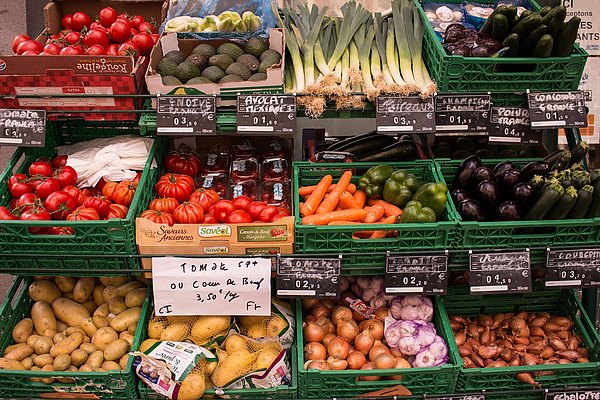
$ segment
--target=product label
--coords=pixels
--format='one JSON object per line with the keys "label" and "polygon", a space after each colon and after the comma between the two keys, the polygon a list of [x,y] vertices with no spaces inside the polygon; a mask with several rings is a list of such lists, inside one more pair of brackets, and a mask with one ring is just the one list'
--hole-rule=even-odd
{"label": "product label", "polygon": [[448,256],[444,254],[428,255],[391,255],[386,257],[385,291],[389,294],[413,293],[430,294],[445,294],[447,290],[447,268]]}
{"label": "product label", "polygon": [[320,258],[283,257],[279,257],[277,261],[277,295],[281,297],[304,298],[335,298],[339,297],[340,289],[340,282],[341,262],[340,258],[318,259]]}
{"label": "product label", "polygon": [[478,294],[493,293],[531,292],[531,279],[530,256],[529,251],[522,251],[520,252],[495,252],[470,254],[469,259],[469,265],[470,269],[469,274],[470,292]]}
{"label": "product label", "polygon": [[0,110],[0,145],[32,147],[43,147],[45,142],[46,124],[46,112],[42,110],[1,109]]}
{"label": "product label", "polygon": [[567,21],[573,17],[577,17],[581,18],[581,23],[577,35],[577,43],[587,51],[590,55],[595,56],[600,55],[600,8],[599,3],[595,0],[563,0],[562,3],[567,9]]}
{"label": "product label", "polygon": [[260,225],[255,225],[238,226],[238,242],[253,242],[286,241],[288,234],[287,225]]}
{"label": "product label", "polygon": [[227,225],[202,225],[198,227],[198,235],[203,238],[222,237],[231,237],[232,233],[231,227]]}
{"label": "product label", "polygon": [[18,95],[32,95],[45,96],[69,94],[84,94],[91,97],[80,97],[42,98],[18,98],[20,106],[29,108],[42,107],[49,107],[53,108],[60,107],[72,109],[78,109],[92,107],[116,107],[115,97],[92,97],[94,95],[113,95],[113,87],[95,87],[81,86],[73,87],[65,86],[63,87],[15,87],[15,93]]}
{"label": "product label", "polygon": [[229,252],[229,248],[225,246],[215,246],[213,247],[205,247],[203,251],[205,255],[206,254],[228,254]]}
{"label": "product label", "polygon": [[391,134],[402,133],[431,133],[435,132],[435,108],[433,98],[422,99],[418,96],[406,97],[390,97],[378,96],[376,100],[376,123],[378,132]]}
{"label": "product label", "polygon": [[269,133],[280,134],[293,134],[296,129],[296,97],[291,95],[241,95],[237,97],[237,132]]}

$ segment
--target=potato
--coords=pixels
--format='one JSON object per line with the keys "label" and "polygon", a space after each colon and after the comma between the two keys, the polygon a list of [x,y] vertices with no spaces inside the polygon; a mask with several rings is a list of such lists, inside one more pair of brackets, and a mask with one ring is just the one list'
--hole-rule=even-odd
{"label": "potato", "polygon": [[[57,378],[57,381],[61,383],[75,383],[75,380],[72,378],[68,378],[65,377],[61,378]],[[70,365],[67,369],[66,371],[71,372],[78,372],[78,370],[76,366]]]}
{"label": "potato", "polygon": [[103,291],[105,287],[104,285],[100,284],[95,286],[92,295],[93,300],[97,306],[100,306],[105,303],[103,296]]}
{"label": "potato", "polygon": [[44,355],[40,355],[33,357],[33,361],[36,366],[40,368],[41,368],[48,364],[53,364],[54,358],[49,354],[42,354]]}
{"label": "potato", "polygon": [[80,304],[72,300],[62,297],[61,297],[52,302],[52,308],[56,317],[70,326],[79,326],[82,320],[91,316],[88,310]]}
{"label": "potato", "polygon": [[35,341],[43,337],[44,336],[42,336],[35,334],[31,334],[27,339],[26,343],[32,346],[34,345]]}
{"label": "potato", "polygon": [[130,347],[133,346],[134,336],[125,331],[124,331],[119,334],[119,339],[124,339],[129,343]]}
{"label": "potato", "polygon": [[95,286],[95,278],[91,277],[83,277],[78,280],[73,289],[73,299],[79,303],[83,303],[87,301],[91,295],[93,290]]}
{"label": "potato", "polygon": [[86,335],[84,335],[83,341],[82,345],[84,343],[90,343],[91,341],[90,337]]}
{"label": "potato", "polygon": [[144,352],[150,348],[150,347],[159,342],[159,340],[155,339],[147,339],[143,341],[140,346],[139,349],[140,352]]}
{"label": "potato", "polygon": [[[42,369],[42,371],[54,371],[54,368],[52,364],[46,364]],[[42,378],[42,382],[46,384],[52,384],[55,380],[55,378]]]}
{"label": "potato", "polygon": [[200,374],[189,374],[183,381],[179,390],[178,397],[179,400],[196,400],[200,399],[203,395],[206,389],[205,380],[204,376]]}
{"label": "potato", "polygon": [[121,285],[129,281],[129,278],[126,276],[113,276],[109,277],[101,277],[99,278],[101,283],[106,286],[111,286],[111,285],[116,287]]}
{"label": "potato", "polygon": [[46,280],[41,280],[39,281],[35,281],[31,283],[28,289],[28,293],[30,298],[34,301],[44,301],[49,304],[61,296],[61,292],[54,283]]}
{"label": "potato", "polygon": [[91,343],[83,343],[80,345],[80,349],[84,350],[88,355],[98,350],[98,347],[95,345]]}
{"label": "potato", "polygon": [[19,344],[9,352],[4,354],[4,358],[12,360],[20,361],[34,353],[33,347],[25,343]]}
{"label": "potato", "polygon": [[94,369],[99,369],[104,361],[104,355],[102,351],[98,350],[89,355],[89,356],[87,360],[84,365],[88,365],[90,367]]}
{"label": "potato", "polygon": [[73,292],[66,292],[68,293],[63,293],[63,297],[66,298],[73,300],[74,298]]}
{"label": "potato", "polygon": [[3,354],[5,355],[18,348],[22,345],[20,344],[14,344],[7,346],[4,350]]}
{"label": "potato", "polygon": [[117,297],[119,296],[115,297],[114,297],[108,302],[109,306],[110,313],[115,314],[113,315],[118,315],[128,309],[123,297]]}
{"label": "potato", "polygon": [[94,369],[88,365],[81,365],[83,366],[79,367],[79,372],[94,372]]}
{"label": "potato", "polygon": [[137,307],[141,307],[144,302],[146,294],[146,288],[141,287],[128,292],[125,298],[125,303],[128,308]]}
{"label": "potato", "polygon": [[108,303],[104,303],[100,307],[99,306],[93,314],[94,317],[99,316],[105,318],[110,313],[108,305]]}
{"label": "potato", "polygon": [[100,328],[92,338],[91,343],[98,347],[99,350],[104,351],[110,343],[115,342],[118,338],[118,334],[113,328],[109,327]]}
{"label": "potato", "polygon": [[127,366],[129,359],[129,354],[125,354],[119,359],[119,363],[120,369],[125,370]]}
{"label": "potato", "polygon": [[25,370],[25,368],[21,362],[4,358],[0,358],[0,369],[11,370]]}
{"label": "potato", "polygon": [[91,316],[94,313],[97,308],[97,307],[94,301],[90,299],[90,300],[87,301],[81,304],[88,310]]}
{"label": "potato", "polygon": [[191,339],[198,345],[204,344],[216,335],[226,331],[229,327],[231,323],[230,317],[226,316],[200,316],[192,326],[191,335]]}
{"label": "potato", "polygon": [[128,341],[124,339],[117,339],[108,345],[104,351],[104,356],[105,360],[112,361],[117,360],[129,351],[130,345]]}
{"label": "potato", "polygon": [[[51,338],[54,338],[55,334],[56,336],[58,332],[57,331],[52,329],[47,329],[43,334],[43,336]],[[61,333],[62,335],[62,332]]]}
{"label": "potato", "polygon": [[247,328],[246,335],[251,338],[256,339],[261,338],[266,336],[266,327],[265,327],[261,324],[257,325],[253,325]]}
{"label": "potato", "polygon": [[183,341],[188,335],[190,329],[188,325],[183,323],[177,323],[171,325],[162,331],[160,336],[160,340],[179,341]]}
{"label": "potato", "polygon": [[160,339],[162,333],[165,328],[163,322],[156,318],[153,318],[153,319],[149,321],[147,331],[148,329],[148,334],[149,338],[154,339]]}
{"label": "potato", "polygon": [[265,348],[259,351],[257,360],[256,360],[252,369],[255,370],[268,369],[273,363],[280,353],[277,349],[271,347],[269,348]]}
{"label": "potato", "polygon": [[83,339],[84,335],[80,332],[75,332],[62,341],[54,344],[50,350],[50,354],[54,357],[56,357],[60,354],[71,354],[75,350],[83,343]]}
{"label": "potato", "polygon": [[130,325],[127,329],[127,332],[130,334],[135,336],[137,329],[137,328],[139,321],[135,323]]}
{"label": "potato", "polygon": [[77,282],[75,278],[66,276],[57,276],[54,278],[54,282],[60,291],[64,293],[72,292],[75,286],[76,282]]}
{"label": "potato", "polygon": [[55,371],[65,371],[71,364],[71,356],[67,354],[61,354],[54,358],[53,365]]}
{"label": "potato", "polygon": [[113,361],[104,361],[100,368],[102,368],[108,371],[115,370],[121,370],[121,368],[119,364]]}
{"label": "potato", "polygon": [[81,323],[81,328],[85,333],[87,336],[92,337],[96,332],[98,328],[94,325],[92,316],[87,318],[83,319]]}
{"label": "potato", "polygon": [[31,317],[35,326],[35,330],[43,335],[46,330],[52,330],[57,331],[57,322],[54,314],[49,304],[43,301],[38,301],[34,303],[31,309]]}
{"label": "potato", "polygon": [[125,331],[131,325],[137,323],[140,317],[141,311],[141,307],[136,307],[125,310],[114,318],[110,323],[111,327],[118,332]]}
{"label": "potato", "polygon": [[106,317],[106,318],[110,325],[110,323],[114,318],[115,320],[116,315],[112,313],[109,313]]}
{"label": "potato", "polygon": [[127,294],[131,291],[142,287],[143,286],[141,282],[137,281],[131,281],[118,286],[116,292],[117,296],[125,298]]}
{"label": "potato", "polygon": [[106,286],[103,291],[103,298],[105,303],[109,303],[112,298],[117,297],[116,290],[118,289],[114,286]]}
{"label": "potato", "polygon": [[27,369],[30,370],[33,365],[33,363],[32,356],[27,356],[29,357],[26,357],[20,361],[23,366]]}
{"label": "potato", "polygon": [[212,362],[208,362],[206,366],[205,374],[208,376],[211,376],[215,370],[218,364],[217,360]]}
{"label": "potato", "polygon": [[54,278],[51,276],[35,276],[33,277],[35,281],[44,280],[51,280]]}
{"label": "potato", "polygon": [[53,343],[56,344],[66,339],[67,336],[63,333],[58,333],[53,336]]}
{"label": "potato", "polygon": [[77,367],[79,367],[85,363],[88,357],[88,353],[84,350],[80,348],[81,349],[77,349],[71,353],[71,364]]}
{"label": "potato", "polygon": [[12,336],[13,340],[17,343],[26,343],[29,336],[33,335],[33,322],[31,318],[24,318],[15,325],[12,331]]}
{"label": "potato", "polygon": [[146,274],[143,274],[135,276],[135,280],[136,280],[142,283],[143,285],[143,286],[147,287],[151,282],[145,275]]}
{"label": "potato", "polygon": [[39,339],[34,342],[32,346],[36,355],[37,353],[38,355],[43,354],[49,353],[50,349],[54,343],[52,339],[47,337],[40,337]]}
{"label": "potato", "polygon": [[80,332],[81,333],[85,336],[86,334],[84,330],[83,330],[79,327],[69,327],[68,329],[64,331],[65,336],[69,336],[76,332]]}
{"label": "potato", "polygon": [[63,322],[61,321],[57,321],[57,327],[56,331],[60,333],[65,331],[69,326]]}

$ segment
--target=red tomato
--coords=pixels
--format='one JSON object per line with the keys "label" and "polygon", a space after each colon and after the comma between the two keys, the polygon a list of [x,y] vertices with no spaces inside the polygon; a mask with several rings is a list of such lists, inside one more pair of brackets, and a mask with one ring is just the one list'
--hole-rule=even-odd
{"label": "red tomato", "polygon": [[284,207],[277,207],[279,215],[280,214],[285,214],[287,216],[291,216],[291,212],[288,208]]}
{"label": "red tomato", "polygon": [[95,29],[92,29],[87,32],[83,38],[83,45],[90,47],[94,45],[99,45],[105,48],[110,44],[110,40],[107,33],[103,31]]}
{"label": "red tomato", "polygon": [[59,180],[55,178],[48,178],[41,182],[35,190],[36,195],[38,195],[41,199],[45,200],[51,193],[56,192],[61,190],[61,184]]}
{"label": "red tomato", "polygon": [[58,55],[62,49],[60,46],[54,43],[49,43],[51,44],[46,44],[43,49],[43,53],[48,53],[54,55]]}
{"label": "red tomato", "polygon": [[157,44],[160,38],[160,35],[159,35],[155,33],[151,34],[151,36],[155,45],[156,45],[156,42]]}
{"label": "red tomato", "polygon": [[245,211],[250,203],[252,203],[252,199],[246,196],[237,196],[233,201],[234,207],[235,205],[236,210],[243,210]]}
{"label": "red tomato", "polygon": [[85,54],[85,53],[82,47],[78,45],[71,45],[66,47],[61,50],[60,55],[81,55]]}
{"label": "red tomato", "polygon": [[130,28],[130,37],[132,37],[138,34],[139,32],[139,31],[133,28]]}
{"label": "red tomato", "polygon": [[72,20],[73,14],[67,14],[62,17],[61,22],[63,29],[72,29]]}
{"label": "red tomato", "polygon": [[201,223],[204,224],[217,224],[218,222],[218,221],[213,215],[209,214],[208,214],[206,215],[205,215]]}
{"label": "red tomato", "polygon": [[134,183],[139,184],[139,183],[141,179],[142,173],[138,171],[137,173],[136,171],[136,175],[134,179],[133,180]]}
{"label": "red tomato", "polygon": [[74,45],[79,43],[81,41],[82,37],[80,33],[78,32],[72,31],[74,32],[69,32],[65,37],[66,42],[70,45]]}
{"label": "red tomato", "polygon": [[22,35],[17,35],[13,40],[12,45],[12,49],[13,53],[17,54],[17,48],[19,45],[20,44],[27,41],[32,40],[32,38],[31,37],[27,35],[21,34]]}
{"label": "red tomato", "polygon": [[106,7],[99,11],[99,21],[104,27],[108,28],[116,21],[117,17],[117,12],[111,7]]}
{"label": "red tomato", "polygon": [[28,180],[28,183],[31,184],[35,191],[39,185],[47,179],[47,177],[42,177],[40,176],[39,178],[35,178],[35,180],[33,177]]}
{"label": "red tomato", "polygon": [[194,202],[200,204],[206,213],[210,207],[218,202],[220,198],[218,194],[214,190],[201,188],[192,193],[189,198],[189,201]]}
{"label": "red tomato", "polygon": [[154,46],[154,42],[151,35],[147,33],[139,33],[132,37],[132,43],[136,45],[139,49],[140,54],[144,56],[148,56]]}
{"label": "red tomato", "polygon": [[65,165],[54,171],[54,175],[60,182],[62,188],[67,186],[74,185],[77,181],[77,173],[74,168]]}
{"label": "red tomato", "polygon": [[69,194],[65,192],[59,191],[50,194],[44,201],[44,207],[50,212],[52,219],[56,219],[63,220],[70,214],[78,207],[77,200]]}
{"label": "red tomato", "polygon": [[276,214],[272,221],[273,222],[278,221],[278,220],[286,217],[290,215],[285,213],[279,212],[280,213]]}
{"label": "red tomato", "polygon": [[152,23],[147,21],[143,21],[145,22],[140,23],[138,28],[137,29],[141,32],[152,33],[156,33],[156,26]]}
{"label": "red tomato", "polygon": [[74,230],[72,227],[58,226],[52,226],[54,227],[49,227],[46,232],[47,234],[58,235],[74,235]]}
{"label": "red tomato", "polygon": [[255,201],[248,205],[247,210],[250,215],[253,219],[255,221],[260,220],[260,215],[262,211],[267,205],[265,202],[261,202]]}
{"label": "red tomato", "polygon": [[217,220],[222,223],[226,222],[230,214],[235,211],[235,207],[232,201],[228,200],[222,200],[215,204],[214,215]]}
{"label": "red tomato", "polygon": [[115,56],[118,55],[119,44],[112,44],[108,46],[106,50],[106,54],[109,55]]}
{"label": "red tomato", "polygon": [[[41,54],[42,53],[32,50],[27,50],[20,55],[25,56],[36,56]],[[55,55],[53,54],[52,54],[44,52],[45,54],[43,55]]]}
{"label": "red tomato", "polygon": [[116,186],[112,195],[112,199],[115,203],[127,206],[129,207],[133,199],[135,192],[137,188],[137,184],[129,181],[122,181]]}
{"label": "red tomato", "polygon": [[268,205],[264,207],[260,213],[260,221],[265,222],[272,222],[274,218],[279,212],[276,207],[271,205]]}
{"label": "red tomato", "polygon": [[[51,217],[48,211],[42,207],[34,207],[24,212],[20,216],[20,220],[37,221],[50,220]],[[40,234],[45,232],[45,227],[32,227],[28,229],[30,233],[36,234]]]}
{"label": "red tomato", "polygon": [[8,208],[4,206],[0,206],[0,220],[15,220],[19,219],[18,216],[11,212]]}
{"label": "red tomato", "polygon": [[175,222],[174,217],[170,213],[154,210],[145,210],[141,215],[140,213],[140,218],[144,218],[149,220],[155,223],[162,224],[166,224],[169,226],[173,226]]}
{"label": "red tomato", "polygon": [[115,43],[124,43],[129,39],[130,35],[130,29],[128,25],[121,21],[116,21],[110,26],[109,31],[109,35],[111,40]]}
{"label": "red tomato", "polygon": [[189,176],[194,177],[200,172],[201,164],[201,160],[196,154],[182,151],[172,151],[166,155],[163,161],[166,172],[189,175]]}
{"label": "red tomato", "polygon": [[72,29],[76,31],[80,31],[85,27],[89,29],[90,26],[92,22],[92,18],[88,15],[85,13],[81,12],[77,12],[73,14],[71,22],[71,29]]}
{"label": "red tomato", "polygon": [[239,209],[232,212],[227,219],[228,224],[229,223],[235,224],[244,223],[249,223],[253,222],[252,218],[246,211],[240,210]]}
{"label": "red tomato", "polygon": [[21,42],[17,47],[17,49],[16,54],[21,55],[26,51],[34,51],[38,53],[39,53],[44,50],[43,49],[44,45],[41,43],[37,41],[32,39],[33,40],[29,40]]}
{"label": "red tomato", "polygon": [[118,51],[118,55],[125,56],[132,56],[136,57],[139,53],[139,48],[134,44],[130,42],[125,42],[127,43],[124,43],[120,46]]}
{"label": "red tomato", "polygon": [[[54,56],[58,54],[56,54],[45,51],[43,51],[40,53],[36,55],[45,56]],[[27,52],[22,55],[34,55],[32,54],[36,52],[27,51]],[[27,53],[29,54],[26,54]]]}
{"label": "red tomato", "polygon": [[84,199],[83,206],[93,208],[97,211],[99,216],[102,217],[106,216],[108,214],[111,203],[107,197],[103,196],[90,196]]}
{"label": "red tomato", "polygon": [[173,213],[173,217],[177,223],[189,223],[194,224],[201,223],[204,215],[204,211],[201,205],[197,203],[185,201],[174,209]]}
{"label": "red tomato", "polygon": [[110,204],[108,213],[105,217],[105,219],[110,219],[114,218],[121,219],[126,218],[129,208],[125,206],[118,204]]}
{"label": "red tomato", "polygon": [[9,189],[12,197],[14,198],[18,198],[27,193],[31,193],[35,190],[31,184],[23,182],[17,182],[13,184],[12,184]]}
{"label": "red tomato", "polygon": [[106,55],[106,49],[100,45],[96,44],[86,50],[85,54],[92,55]]}
{"label": "red tomato", "polygon": [[195,183],[193,179],[186,175],[169,173],[162,176],[161,177],[155,186],[155,190],[160,197],[172,197],[181,202],[188,200],[195,187]]}
{"label": "red tomato", "polygon": [[123,19],[128,21],[130,20],[130,16],[125,12],[126,13],[122,13],[117,16],[117,19]]}
{"label": "red tomato", "polygon": [[106,196],[107,198],[112,200],[112,197],[116,188],[118,185],[118,183],[113,181],[107,181],[102,187],[102,195]]}
{"label": "red tomato", "polygon": [[100,220],[99,216],[97,212],[94,208],[81,206],[77,208],[73,212],[66,217],[66,220],[78,221],[85,220]]}
{"label": "red tomato", "polygon": [[8,181],[8,185],[9,187],[18,182],[26,182],[28,178],[25,174],[18,173],[11,176]]}
{"label": "red tomato", "polygon": [[54,168],[58,168],[63,166],[66,165],[68,157],[67,155],[57,155],[52,161],[52,165]]}
{"label": "red tomato", "polygon": [[151,201],[148,208],[151,210],[166,212],[172,214],[175,209],[180,203],[174,198],[170,197],[166,197],[164,198],[158,198]]}
{"label": "red tomato", "polygon": [[144,16],[136,15],[135,16],[131,18],[131,24],[133,28],[138,29],[141,23],[145,22]]}
{"label": "red tomato", "polygon": [[90,26],[90,30],[98,30],[103,32],[108,33],[108,29],[100,23],[98,22],[93,22]]}
{"label": "red tomato", "polygon": [[40,201],[39,197],[32,193],[25,193],[17,199],[16,204],[15,202],[14,208],[20,212],[22,212],[31,208],[34,206],[42,206],[42,202]]}
{"label": "red tomato", "polygon": [[82,205],[86,197],[81,190],[80,190],[74,186],[67,186],[63,188],[62,187],[62,192],[68,193],[70,195],[77,201],[78,206]]}

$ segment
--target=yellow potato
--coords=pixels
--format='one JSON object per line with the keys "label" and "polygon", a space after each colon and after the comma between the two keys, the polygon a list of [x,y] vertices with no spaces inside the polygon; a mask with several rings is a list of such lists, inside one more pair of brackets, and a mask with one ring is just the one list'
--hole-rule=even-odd
{"label": "yellow potato", "polygon": [[49,353],[50,349],[54,343],[52,339],[48,337],[40,337],[39,339],[34,342],[32,346],[36,355],[37,353],[38,355],[42,354]]}
{"label": "yellow potato", "polygon": [[25,343],[19,344],[13,349],[9,352],[4,354],[4,358],[12,360],[20,361],[29,356],[33,354],[34,351],[32,347]]}
{"label": "yellow potato", "polygon": [[162,331],[160,336],[160,340],[177,341],[183,341],[188,335],[190,329],[188,325],[183,323],[176,323],[171,325]]}
{"label": "yellow potato", "polygon": [[4,349],[4,350],[3,354],[5,355],[16,349],[17,349],[22,345],[20,344],[13,344],[8,346]]}
{"label": "yellow potato", "polygon": [[84,350],[80,348],[81,349],[77,349],[71,353],[71,364],[77,367],[79,367],[85,363],[88,357],[88,353]]}
{"label": "yellow potato", "polygon": [[189,374],[183,381],[180,388],[178,395],[178,400],[196,400],[200,399],[203,395],[206,389],[205,380],[204,376],[200,374]]}
{"label": "yellow potato", "polygon": [[109,310],[108,303],[104,303],[96,309],[96,310],[93,314],[94,317],[99,316],[106,318],[110,312]]}
{"label": "yellow potato", "polygon": [[146,288],[141,287],[128,292],[125,298],[125,303],[128,308],[136,307],[140,307],[143,305],[146,295]]}
{"label": "yellow potato", "polygon": [[[33,377],[28,379],[32,382],[42,382],[41,378],[37,378]],[[33,371],[39,371],[43,370],[41,368],[34,365],[35,366],[32,366],[30,370]]]}
{"label": "yellow potato", "polygon": [[[72,378],[68,378],[62,377],[64,378],[57,378],[57,381],[61,383],[75,383],[75,380]],[[78,370],[76,366],[70,365],[66,371],[71,372],[78,372]]]}
{"label": "yellow potato", "polygon": [[41,338],[44,337],[36,334],[31,334],[27,339],[26,343],[30,345],[31,346],[33,346],[35,342],[36,341]]}
{"label": "yellow potato", "polygon": [[84,335],[80,332],[75,332],[60,342],[54,344],[50,350],[50,354],[54,357],[56,357],[60,354],[71,354],[75,350],[83,343],[83,339]]}
{"label": "yellow potato", "polygon": [[266,336],[266,328],[262,325],[253,325],[249,327],[248,328],[246,334],[249,337],[255,339],[261,338]]}
{"label": "yellow potato", "polygon": [[22,360],[20,361],[23,366],[27,369],[31,369],[31,368],[33,365],[33,361],[31,356],[27,356],[29,357],[26,357]]}
{"label": "yellow potato", "polygon": [[132,324],[127,328],[127,332],[132,335],[135,336],[137,329],[137,328],[139,321],[135,322],[137,323]]}
{"label": "yellow potato", "polygon": [[66,276],[55,276],[54,281],[59,290],[64,293],[72,292],[75,286],[76,282],[77,282],[75,278]]}
{"label": "yellow potato", "polygon": [[124,339],[129,343],[130,347],[133,346],[134,336],[125,331],[124,331],[120,333],[119,336],[120,339]]}
{"label": "yellow potato", "polygon": [[246,350],[248,349],[248,342],[244,337],[240,335],[235,334],[228,337],[225,342],[225,350],[229,353],[231,353],[241,349]]}
{"label": "yellow potato", "polygon": [[104,356],[105,360],[112,361],[117,360],[129,351],[130,345],[128,341],[124,339],[117,339],[108,345],[104,351]]}
{"label": "yellow potato", "polygon": [[108,302],[109,306],[109,309],[112,314],[118,315],[128,309],[123,297],[116,296],[118,297],[114,297]]}
{"label": "yellow potato", "polygon": [[66,298],[73,300],[74,298],[73,292],[66,292],[68,293],[63,293],[63,297]]}
{"label": "yellow potato", "polygon": [[83,343],[80,345],[80,349],[85,351],[88,355],[98,350],[97,346],[91,343]]}
{"label": "yellow potato", "polygon": [[90,299],[85,302],[81,304],[87,309],[91,316],[94,313],[97,308],[96,303],[91,299]]}
{"label": "yellow potato", "polygon": [[53,364],[54,358],[49,354],[42,354],[44,355],[39,355],[34,357],[33,360],[34,364],[38,367],[41,368],[48,364]]}
{"label": "yellow potato", "polygon": [[28,289],[28,293],[30,298],[35,301],[44,301],[49,304],[61,296],[61,292],[54,283],[46,280],[41,280],[39,281],[35,281],[31,283]]}
{"label": "yellow potato", "polygon": [[33,277],[35,281],[44,280],[51,280],[54,278],[51,276],[35,276]]}
{"label": "yellow potato", "polygon": [[63,333],[58,333],[53,336],[53,343],[56,344],[66,339],[67,336]]}
{"label": "yellow potato", "polygon": [[61,333],[65,331],[69,326],[63,322],[61,321],[57,321],[57,332]]}
{"label": "yellow potato", "polygon": [[122,312],[113,319],[110,323],[112,328],[119,332],[127,330],[130,325],[137,323],[140,317],[141,311],[141,307],[134,307]]}
{"label": "yellow potato", "polygon": [[101,284],[97,285],[96,285],[92,293],[92,297],[94,301],[97,306],[100,306],[105,303],[103,296],[103,291],[105,287],[105,286]]}
{"label": "yellow potato", "polygon": [[92,318],[92,320],[97,329],[108,326],[110,325],[107,319],[104,317],[100,315],[94,315]]}
{"label": "yellow potato", "polygon": [[118,289],[114,286],[106,286],[103,291],[103,298],[105,303],[109,303],[112,298],[117,297],[116,290]]}
{"label": "yellow potato", "polygon": [[84,365],[87,365],[93,369],[97,369],[101,367],[101,366],[104,361],[104,355],[102,351],[98,350],[91,354],[90,354],[87,360]]}
{"label": "yellow potato", "polygon": [[76,332],[80,332],[81,333],[85,336],[86,334],[84,330],[83,330],[79,327],[70,327],[64,331],[65,336],[69,336]]}
{"label": "yellow potato", "polygon": [[98,347],[98,349],[102,351],[106,350],[107,346],[118,339],[118,334],[113,328],[109,327],[102,327],[96,332],[92,338],[91,343]]}
{"label": "yellow potato", "polygon": [[0,358],[0,369],[11,370],[24,370],[26,369],[21,362],[4,358]]}
{"label": "yellow potato", "polygon": [[226,331],[229,327],[231,322],[230,317],[226,316],[200,316],[193,325],[191,332],[191,339],[198,345],[204,344],[215,336]]}
{"label": "yellow potato", "polygon": [[110,277],[100,277],[100,280],[103,285],[108,286],[119,286],[129,281],[128,277],[126,276],[112,276]]}
{"label": "yellow potato", "polygon": [[75,301],[62,297],[55,300],[52,304],[52,308],[56,317],[70,326],[79,326],[82,320],[91,316],[88,310],[80,304]]}
{"label": "yellow potato", "polygon": [[131,281],[118,286],[116,292],[117,296],[125,298],[127,294],[131,291],[139,288],[143,286],[141,282],[137,281]]}
{"label": "yellow potato", "polygon": [[87,336],[92,337],[96,332],[98,328],[94,325],[92,316],[87,318],[83,319],[81,323],[81,329],[85,332]]}
{"label": "yellow potato", "polygon": [[276,349],[271,347],[263,349],[258,352],[258,357],[254,364],[253,369],[254,370],[268,369],[279,355],[279,351]]}
{"label": "yellow potato", "polygon": [[88,365],[85,365],[85,364],[80,367],[79,368],[79,372],[94,372],[94,369]]}
{"label": "yellow potato", "polygon": [[119,365],[122,370],[125,370],[127,366],[129,359],[129,354],[124,354],[119,360]]}
{"label": "yellow potato", "polygon": [[33,335],[33,322],[31,318],[24,318],[15,325],[12,331],[12,336],[13,340],[17,343],[26,343],[29,336]]}
{"label": "yellow potato", "polygon": [[[54,338],[55,335],[57,335],[57,331],[52,329],[47,329],[43,334],[43,336],[51,338]],[[62,335],[62,332],[61,333]]]}
{"label": "yellow potato", "polygon": [[113,361],[104,361],[100,368],[102,368],[108,371],[115,370],[121,370],[121,368],[119,364]]}
{"label": "yellow potato", "polygon": [[147,331],[148,329],[148,334],[149,338],[156,339],[160,339],[162,333],[165,328],[163,322],[157,318],[155,317],[149,321]]}
{"label": "yellow potato", "polygon": [[106,317],[106,318],[109,323],[110,325],[110,323],[116,316],[115,314],[111,313],[109,313]]}
{"label": "yellow potato", "polygon": [[288,323],[282,318],[279,316],[275,315],[268,323],[266,327],[266,335],[269,336],[277,336],[288,327]]}
{"label": "yellow potato", "polygon": [[53,366],[55,371],[65,371],[71,364],[71,356],[67,354],[60,354],[54,359],[53,364]]}
{"label": "yellow potato", "polygon": [[89,277],[83,277],[78,280],[73,289],[73,299],[79,303],[83,303],[87,301],[91,295],[93,290],[95,286],[95,278]]}
{"label": "yellow potato", "polygon": [[[42,369],[42,371],[54,371],[54,368],[52,364],[46,364]],[[42,378],[42,382],[46,384],[51,384],[54,382],[55,378]]]}
{"label": "yellow potato", "polygon": [[155,339],[147,339],[143,341],[140,346],[139,349],[140,352],[146,352],[150,347],[159,342],[159,340]]}
{"label": "yellow potato", "polygon": [[48,330],[52,330],[57,331],[57,322],[53,312],[49,304],[43,301],[38,301],[34,303],[31,309],[31,317],[36,331],[42,334]]}

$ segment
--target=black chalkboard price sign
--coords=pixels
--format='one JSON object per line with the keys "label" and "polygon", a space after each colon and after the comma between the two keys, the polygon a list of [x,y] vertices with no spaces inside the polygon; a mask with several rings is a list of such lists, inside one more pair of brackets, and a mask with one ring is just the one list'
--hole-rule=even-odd
{"label": "black chalkboard price sign", "polygon": [[0,145],[31,147],[44,147],[45,143],[46,123],[46,111],[42,110],[14,109],[0,109]]}
{"label": "black chalkboard price sign", "polygon": [[207,135],[212,135],[216,134],[216,104],[214,96],[158,96],[157,119],[157,135],[182,135],[186,136]]}
{"label": "black chalkboard price sign", "polygon": [[587,116],[585,100],[585,94],[581,91],[567,91],[565,92],[542,92],[528,93],[528,99],[530,115],[531,127],[537,129],[577,128],[587,127]]}
{"label": "black chalkboard price sign", "polygon": [[480,294],[495,294],[508,293],[531,292],[531,284],[530,257],[529,251],[521,251],[517,252],[501,252],[479,253],[471,253],[469,257],[469,274],[470,292]]}
{"label": "black chalkboard price sign", "polygon": [[542,135],[541,131],[536,131],[531,128],[528,109],[523,107],[492,107],[489,132],[489,142],[508,143],[537,144],[542,140]]}
{"label": "black chalkboard price sign", "polygon": [[491,95],[468,95],[454,94],[452,95],[437,95],[435,98],[435,107],[436,129],[436,133],[445,132],[478,132],[487,131],[490,117],[491,107]]}
{"label": "black chalkboard price sign", "polygon": [[296,130],[296,97],[292,95],[238,95],[237,100],[237,133],[243,133],[289,135],[293,135]]}
{"label": "black chalkboard price sign", "polygon": [[600,388],[590,388],[588,389],[571,390],[557,391],[549,391],[545,393],[544,398],[546,400],[600,400]]}
{"label": "black chalkboard price sign", "polygon": [[463,395],[459,395],[437,396],[431,397],[427,396],[426,399],[429,400],[485,400],[486,398],[484,394],[467,394]]}
{"label": "black chalkboard price sign", "polygon": [[415,293],[440,295],[446,293],[448,276],[447,271],[447,265],[448,257],[444,254],[423,254],[421,255],[388,255],[386,259],[385,288],[386,293],[391,294],[398,294]]}
{"label": "black chalkboard price sign", "polygon": [[545,287],[587,287],[600,286],[600,249],[548,250],[545,273]]}
{"label": "black chalkboard price sign", "polygon": [[340,284],[341,262],[340,258],[312,258],[290,257],[278,257],[277,262],[276,275],[277,297],[304,298],[338,298],[340,294]]}
{"label": "black chalkboard price sign", "polygon": [[433,98],[422,99],[418,96],[400,97],[388,97],[380,96],[376,98],[376,123],[378,132],[384,134],[413,133],[431,133],[435,132],[435,110]]}

